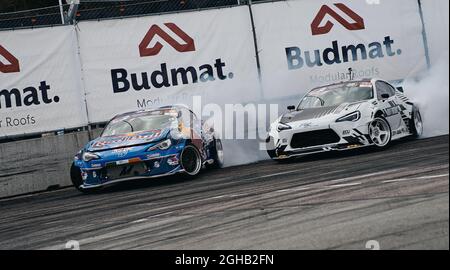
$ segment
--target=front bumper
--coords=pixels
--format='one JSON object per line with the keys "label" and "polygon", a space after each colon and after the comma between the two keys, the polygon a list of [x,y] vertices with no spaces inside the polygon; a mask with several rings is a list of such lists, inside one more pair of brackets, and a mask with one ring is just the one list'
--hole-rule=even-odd
{"label": "front bumper", "polygon": [[285,159],[324,152],[335,151],[341,151],[364,147],[373,145],[368,135],[368,124],[354,123],[335,123],[330,125],[317,126],[309,128],[287,130],[270,134],[266,141],[269,154],[271,158],[276,160]]}
{"label": "front bumper", "polygon": [[176,169],[172,171],[164,174],[150,176],[146,176],[130,177],[113,180],[112,180],[98,184],[86,184],[86,183],[80,186],[80,188],[85,189],[90,189],[102,187],[110,185],[128,181],[135,180],[158,178],[173,175],[175,174],[184,172],[184,170],[182,169]]}
{"label": "front bumper", "polygon": [[333,151],[343,151],[348,150],[365,147],[369,145],[357,144],[331,144],[329,145],[323,145],[312,147],[305,148],[294,150],[289,151],[285,151],[278,149],[276,151],[276,156],[275,156],[271,158],[275,160],[279,160],[288,159],[294,157],[299,157],[314,154]]}
{"label": "front bumper", "polygon": [[86,168],[81,168],[81,172],[83,180],[83,184],[79,187],[85,189],[96,188],[116,183],[137,179],[147,179],[167,176],[183,172],[183,170],[179,162],[180,153],[174,153],[163,156],[132,158],[124,161],[124,160],[106,163],[104,166],[98,168],[94,167]]}

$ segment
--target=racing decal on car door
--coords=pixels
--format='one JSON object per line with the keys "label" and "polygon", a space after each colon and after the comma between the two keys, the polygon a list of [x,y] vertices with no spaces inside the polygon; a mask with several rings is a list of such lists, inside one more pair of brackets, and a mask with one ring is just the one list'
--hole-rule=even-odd
{"label": "racing decal on car door", "polygon": [[367,134],[363,134],[362,132],[355,128],[355,130],[354,128],[349,136],[346,136],[342,138],[347,141],[349,144],[362,145],[368,145],[372,143],[369,135]]}
{"label": "racing decal on car door", "polygon": [[393,135],[397,135],[397,132],[393,132],[396,131],[401,128],[403,128],[402,127],[404,123],[402,118],[400,105],[398,104],[393,100],[388,100],[390,101],[387,101],[389,107],[383,109],[383,113],[389,124],[393,133]]}

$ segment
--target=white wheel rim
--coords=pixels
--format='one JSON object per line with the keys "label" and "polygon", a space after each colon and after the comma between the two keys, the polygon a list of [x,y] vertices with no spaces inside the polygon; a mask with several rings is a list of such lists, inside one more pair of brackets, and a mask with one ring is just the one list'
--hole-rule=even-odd
{"label": "white wheel rim", "polygon": [[391,135],[389,126],[386,122],[380,119],[375,119],[369,126],[369,134],[371,139],[374,144],[381,147],[385,146],[389,143]]}

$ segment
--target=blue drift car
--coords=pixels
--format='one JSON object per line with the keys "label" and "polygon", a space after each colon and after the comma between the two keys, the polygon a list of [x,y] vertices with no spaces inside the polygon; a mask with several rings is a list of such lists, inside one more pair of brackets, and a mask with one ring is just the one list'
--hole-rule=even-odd
{"label": "blue drift car", "polygon": [[184,106],[171,106],[152,110],[133,112],[116,116],[107,124],[100,137],[88,143],[75,157],[71,169],[71,180],[75,187],[82,192],[88,192],[110,184],[129,180],[161,177],[180,173],[188,177],[197,176],[204,166],[223,167],[223,149],[221,141],[215,137],[213,128],[206,129],[194,113]]}

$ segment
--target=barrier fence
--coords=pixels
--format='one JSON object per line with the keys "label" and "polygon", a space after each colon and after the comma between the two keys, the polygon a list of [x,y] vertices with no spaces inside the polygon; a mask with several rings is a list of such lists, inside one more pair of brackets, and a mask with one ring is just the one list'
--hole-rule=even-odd
{"label": "barrier fence", "polygon": [[[266,0],[255,0],[251,1],[247,0],[150,0],[134,1],[130,0],[126,1],[92,0],[83,0],[76,6],[76,10],[73,15],[73,20],[65,20],[61,18],[68,15],[71,5],[69,4],[56,5],[37,9],[13,12],[8,12],[2,13],[0,8],[0,29],[11,29],[52,26],[88,20],[98,20],[112,18],[121,18],[156,14],[173,13],[187,11],[229,7],[241,5],[246,5],[250,2],[254,3],[269,2]],[[285,1],[283,0],[271,0],[274,1]]]}
{"label": "barrier fence", "polygon": [[[211,6],[201,5],[207,10],[152,16],[144,16],[113,20],[91,21],[92,18],[105,18],[114,12],[94,13],[95,7],[87,8],[78,24],[47,28],[0,31],[0,138],[4,141],[50,132],[66,130],[81,130],[90,125],[104,122],[117,113],[176,103],[190,104],[193,96],[202,96],[204,102],[223,104],[266,101],[300,95],[312,87],[346,79],[347,68],[354,67],[356,78],[379,77],[389,80],[396,80],[414,76],[427,69],[426,47],[423,41],[424,26],[420,13],[420,6],[417,0],[384,1],[378,4],[370,4],[366,1],[353,1],[343,0],[339,3],[326,0],[292,0],[259,3],[249,6],[238,6],[238,1],[207,1]],[[144,14],[151,11],[140,7],[132,0],[122,12],[115,15],[134,16],[138,10]],[[219,9],[207,9],[220,3],[231,8]]]}

